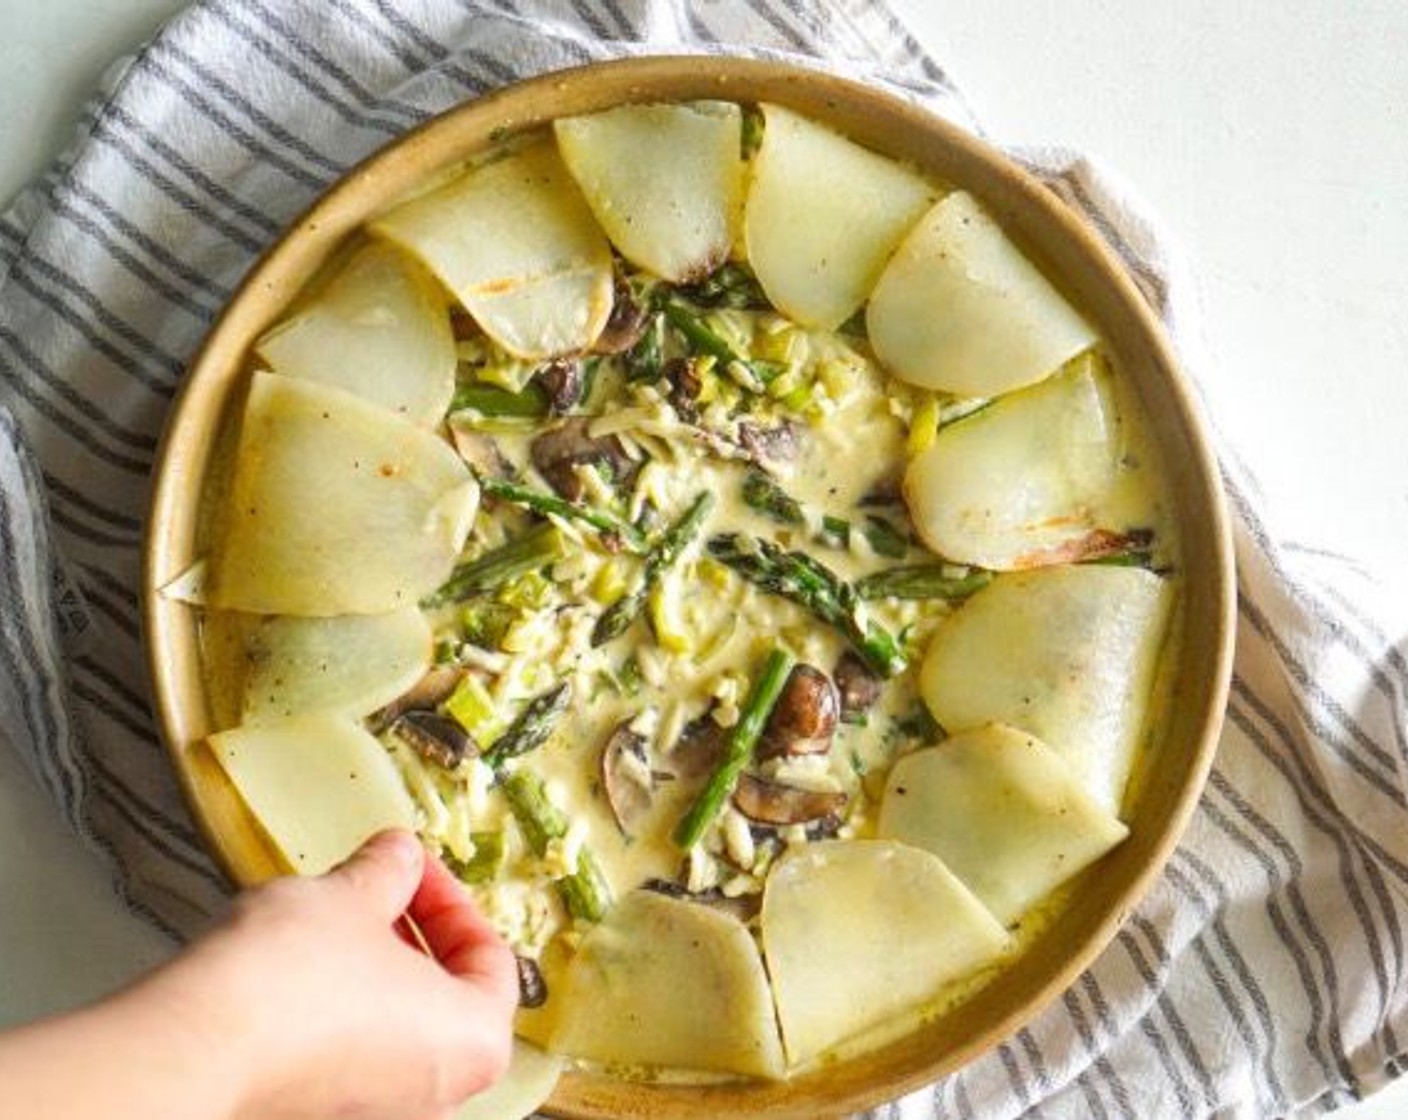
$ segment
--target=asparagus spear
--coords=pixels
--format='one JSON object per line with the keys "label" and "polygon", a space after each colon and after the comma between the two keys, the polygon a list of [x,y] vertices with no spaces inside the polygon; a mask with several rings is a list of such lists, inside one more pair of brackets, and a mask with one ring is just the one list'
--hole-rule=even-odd
{"label": "asparagus spear", "polygon": [[571,686],[569,681],[563,681],[528,703],[512,724],[480,758],[491,769],[497,770],[508,760],[530,752],[546,741],[571,700]]}
{"label": "asparagus spear", "polygon": [[563,542],[556,528],[550,524],[541,524],[532,528],[501,546],[457,566],[444,585],[421,602],[423,607],[432,608],[463,600],[494,589],[515,578],[539,569],[563,556]]}
{"label": "asparagus spear", "polygon": [[594,628],[591,641],[593,646],[600,646],[622,634],[639,614],[651,589],[658,581],[661,575],[675,563],[684,549],[697,534],[715,502],[713,492],[705,491],[696,496],[686,511],[664,531],[646,557],[641,582],[637,588],[614,602],[599,618]]}
{"label": "asparagus spear", "polygon": [[[567,835],[568,825],[565,816],[548,798],[542,781],[530,770],[522,768],[502,777],[500,787],[528,845],[540,857],[545,855],[551,840]],[[578,854],[577,871],[557,880],[557,888],[570,914],[575,918],[591,921],[600,920],[611,903],[610,888],[592,852],[584,847]]]}
{"label": "asparagus spear", "polygon": [[558,496],[517,483],[490,477],[480,477],[480,484],[484,494],[542,513],[582,522],[603,533],[617,536],[635,551],[643,550],[645,543],[643,534],[631,523],[608,511],[571,502]]}
{"label": "asparagus spear", "polygon": [[517,393],[498,386],[481,383],[473,383],[457,386],[449,408],[451,413],[470,408],[486,417],[507,417],[538,418],[548,415],[548,399],[541,387],[535,383],[530,383]]}
{"label": "asparagus spear", "polygon": [[746,265],[730,262],[724,264],[707,277],[683,290],[691,301],[703,307],[721,307],[749,310],[771,310],[771,305],[752,271]]}
{"label": "asparagus spear", "polygon": [[667,297],[662,308],[666,319],[684,338],[692,352],[712,356],[726,369],[740,365],[759,386],[767,386],[786,369],[782,364],[761,359],[747,359],[735,351],[729,342],[707,325],[695,311],[680,300]]}
{"label": "asparagus spear", "polygon": [[652,315],[648,325],[638,340],[625,355],[626,376],[628,381],[654,383],[661,377],[664,366],[664,344],[665,322],[663,315],[657,312]]}
{"label": "asparagus spear", "polygon": [[[742,494],[748,505],[781,524],[801,525],[807,522],[801,504],[784,490],[772,477],[755,469],[745,476]],[[908,539],[888,521],[875,515],[867,515],[866,522],[860,530],[874,552],[892,558],[902,558],[908,551]],[[843,548],[848,547],[853,526],[850,521],[826,514],[822,519],[820,541]]]}
{"label": "asparagus spear", "polygon": [[471,833],[475,851],[469,860],[457,860],[447,852],[442,853],[442,858],[451,871],[463,882],[471,884],[483,884],[493,880],[504,863],[505,853],[503,833],[496,830]]}
{"label": "asparagus spear", "polygon": [[793,667],[793,657],[782,649],[773,649],[741,709],[739,720],[732,728],[725,746],[724,757],[675,831],[674,838],[679,847],[686,850],[697,844],[717,816],[732,793],[740,775],[749,762],[769,717],[781,694]]}
{"label": "asparagus spear", "polygon": [[710,555],[760,587],[799,604],[846,636],[866,662],[881,676],[890,677],[903,670],[906,661],[893,635],[874,622],[863,628],[857,616],[858,599],[852,586],[814,558],[802,552],[788,552],[769,542],[732,533],[714,536],[707,544]]}
{"label": "asparagus spear", "polygon": [[980,568],[969,568],[945,564],[922,564],[892,568],[871,574],[858,581],[855,586],[858,597],[863,600],[890,598],[917,600],[935,599],[954,600],[964,599],[991,582],[994,573]]}

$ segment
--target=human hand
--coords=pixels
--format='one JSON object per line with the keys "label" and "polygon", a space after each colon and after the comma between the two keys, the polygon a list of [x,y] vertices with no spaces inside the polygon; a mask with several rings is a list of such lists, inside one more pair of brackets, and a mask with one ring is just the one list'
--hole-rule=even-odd
{"label": "human hand", "polygon": [[[196,1034],[230,1082],[236,1120],[325,1120],[334,1116],[364,1120],[436,1120],[450,1116],[452,1107],[498,1078],[507,1066],[518,983],[513,955],[475,909],[458,881],[407,832],[380,833],[341,867],[318,879],[280,879],[238,898],[231,919],[130,994],[162,1005]],[[417,924],[434,956],[431,960],[392,930],[403,911]]]}

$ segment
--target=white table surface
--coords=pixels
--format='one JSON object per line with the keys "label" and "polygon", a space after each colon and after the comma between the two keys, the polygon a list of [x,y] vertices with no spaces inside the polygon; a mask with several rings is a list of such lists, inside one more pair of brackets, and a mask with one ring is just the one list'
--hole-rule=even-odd
{"label": "white table surface", "polygon": [[[1027,0],[892,0],[967,93],[994,137],[1011,142],[1063,142],[1102,156],[1138,186],[1180,241],[1200,278],[1216,368],[1207,388],[1217,423],[1257,467],[1276,519],[1294,538],[1321,542],[1391,576],[1408,566],[1408,444],[1395,421],[1408,416],[1408,24],[1408,5],[1400,1],[1226,0],[1071,0],[1037,5]],[[69,1006],[112,988],[170,953],[163,939],[126,915],[111,898],[103,868],[62,829],[26,771],[0,741],[0,1026]],[[177,0],[0,0],[0,203],[12,196],[65,142],[78,109],[106,66],[182,6]],[[1400,1084],[1340,1115],[1365,1120],[1408,1116],[1408,1084]]]}

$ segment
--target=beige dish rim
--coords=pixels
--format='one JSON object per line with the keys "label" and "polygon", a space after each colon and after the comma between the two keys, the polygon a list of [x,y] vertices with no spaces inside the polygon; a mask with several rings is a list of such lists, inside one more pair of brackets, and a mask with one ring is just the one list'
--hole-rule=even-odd
{"label": "beige dish rim", "polygon": [[236,884],[253,884],[281,870],[257,827],[201,744],[211,728],[210,703],[202,680],[197,610],[163,598],[157,590],[197,558],[200,504],[218,433],[241,390],[246,349],[346,234],[419,182],[514,132],[562,116],[625,102],[716,98],[781,103],[973,193],[1092,319],[1137,387],[1168,468],[1184,540],[1183,633],[1169,716],[1134,812],[1132,838],[1081,883],[1072,903],[1030,952],[952,1014],[879,1049],[775,1084],[741,1083],[705,1087],[638,1083],[578,1071],[564,1076],[549,1105],[553,1115],[591,1120],[613,1117],[698,1118],[738,1115],[809,1118],[839,1116],[897,1097],[951,1072],[1011,1036],[1068,987],[1105,947],[1163,868],[1195,806],[1216,749],[1231,674],[1235,612],[1232,547],[1225,498],[1204,422],[1156,317],[1114,254],[1052,191],[987,145],[913,103],[832,74],[790,64],[716,56],[651,56],[557,71],[501,89],[439,115],[357,166],[317,201],[252,268],[192,362],[160,447],[144,557],[143,618],[160,731],[188,802],[212,852]]}

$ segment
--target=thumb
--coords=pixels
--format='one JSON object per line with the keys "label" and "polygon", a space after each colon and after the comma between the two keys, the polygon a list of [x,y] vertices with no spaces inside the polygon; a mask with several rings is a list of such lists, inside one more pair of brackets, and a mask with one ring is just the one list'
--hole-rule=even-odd
{"label": "thumb", "polygon": [[424,850],[414,834],[404,829],[388,829],[375,834],[345,861],[324,876],[325,881],[350,900],[357,910],[380,922],[391,923],[405,911],[414,896],[422,878],[425,855]]}

